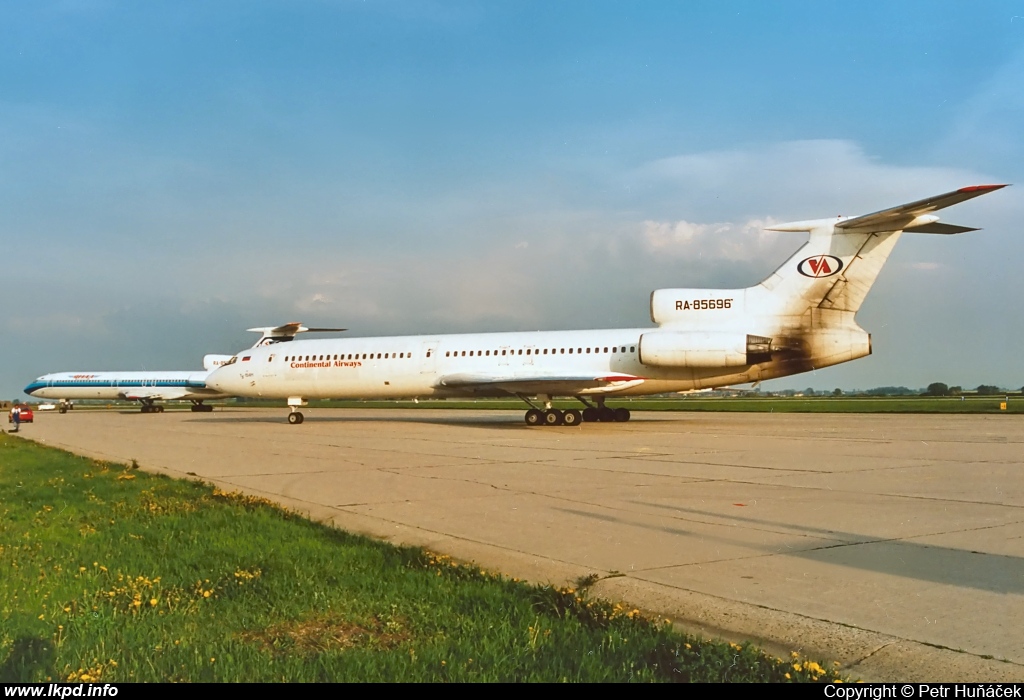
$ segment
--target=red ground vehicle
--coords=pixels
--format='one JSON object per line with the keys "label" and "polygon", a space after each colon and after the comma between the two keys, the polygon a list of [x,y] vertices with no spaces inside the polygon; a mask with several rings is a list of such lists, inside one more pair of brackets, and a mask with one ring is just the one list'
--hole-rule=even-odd
{"label": "red ground vehicle", "polygon": [[[34,417],[32,409],[27,406],[21,406],[21,411],[20,422],[25,423],[32,423]],[[13,423],[13,409],[9,412],[8,419],[8,423]]]}

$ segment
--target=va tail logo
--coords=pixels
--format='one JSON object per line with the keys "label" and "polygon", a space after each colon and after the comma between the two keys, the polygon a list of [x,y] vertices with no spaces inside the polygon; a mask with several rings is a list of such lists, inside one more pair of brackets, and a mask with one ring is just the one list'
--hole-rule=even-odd
{"label": "va tail logo", "polygon": [[843,261],[837,257],[829,255],[819,255],[802,260],[797,267],[799,273],[807,277],[818,278],[828,277],[836,274],[843,268]]}

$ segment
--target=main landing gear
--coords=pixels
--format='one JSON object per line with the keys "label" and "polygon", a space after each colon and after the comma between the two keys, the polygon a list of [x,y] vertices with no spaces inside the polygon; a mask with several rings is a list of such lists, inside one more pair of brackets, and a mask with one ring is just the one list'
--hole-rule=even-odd
{"label": "main landing gear", "polygon": [[142,401],[141,413],[164,413],[164,407],[162,406],[155,405],[152,400]]}
{"label": "main landing gear", "polygon": [[519,396],[532,407],[525,412],[525,423],[530,426],[574,426],[582,422],[627,422],[631,418],[629,409],[606,407],[603,398],[597,398],[597,406],[591,405],[581,397],[576,397],[586,408],[582,411],[575,409],[561,410],[551,408],[551,402],[550,397],[540,396],[546,406],[542,410],[536,406],[524,396]]}
{"label": "main landing gear", "polygon": [[201,400],[193,400],[192,405],[190,409],[193,412],[212,412],[214,407],[212,405],[208,405],[204,404]]}

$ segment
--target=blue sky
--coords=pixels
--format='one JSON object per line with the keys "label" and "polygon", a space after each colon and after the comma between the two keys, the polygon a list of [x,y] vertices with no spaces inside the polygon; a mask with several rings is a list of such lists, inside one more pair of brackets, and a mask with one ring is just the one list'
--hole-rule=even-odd
{"label": "blue sky", "polygon": [[764,223],[865,213],[973,183],[1020,184],[946,211],[944,220],[986,229],[956,237],[904,236],[861,312],[859,323],[874,334],[874,356],[839,367],[766,384],[764,388],[948,384],[1022,386],[1021,325],[1024,189],[1024,2],[777,3],[475,2],[115,2],[11,2],[0,7],[0,264],[8,293],[0,315],[4,336],[0,396],[13,397],[36,375],[65,369],[198,369],[203,353],[236,351],[250,339],[244,328],[290,321],[345,326],[359,334],[646,326],[648,293],[656,287],[745,286],[763,278],[803,241],[800,234],[762,233]]}

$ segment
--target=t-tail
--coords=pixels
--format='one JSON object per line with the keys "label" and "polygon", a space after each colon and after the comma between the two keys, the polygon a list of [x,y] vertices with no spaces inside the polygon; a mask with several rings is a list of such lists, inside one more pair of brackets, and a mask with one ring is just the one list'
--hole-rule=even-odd
{"label": "t-tail", "polygon": [[[658,289],[651,296],[651,317],[662,329],[691,337],[699,326],[701,336],[746,337],[744,352],[752,381],[798,373],[862,357],[871,353],[871,336],[857,325],[854,318],[902,233],[955,234],[978,229],[943,223],[933,212],[1002,188],[1007,185],[976,185],[862,216],[800,221],[773,226],[768,230],[809,232],[809,240],[765,280],[753,287],[733,290],[713,289]],[[715,343],[710,337],[702,342]],[[738,342],[730,339],[730,348]]]}

